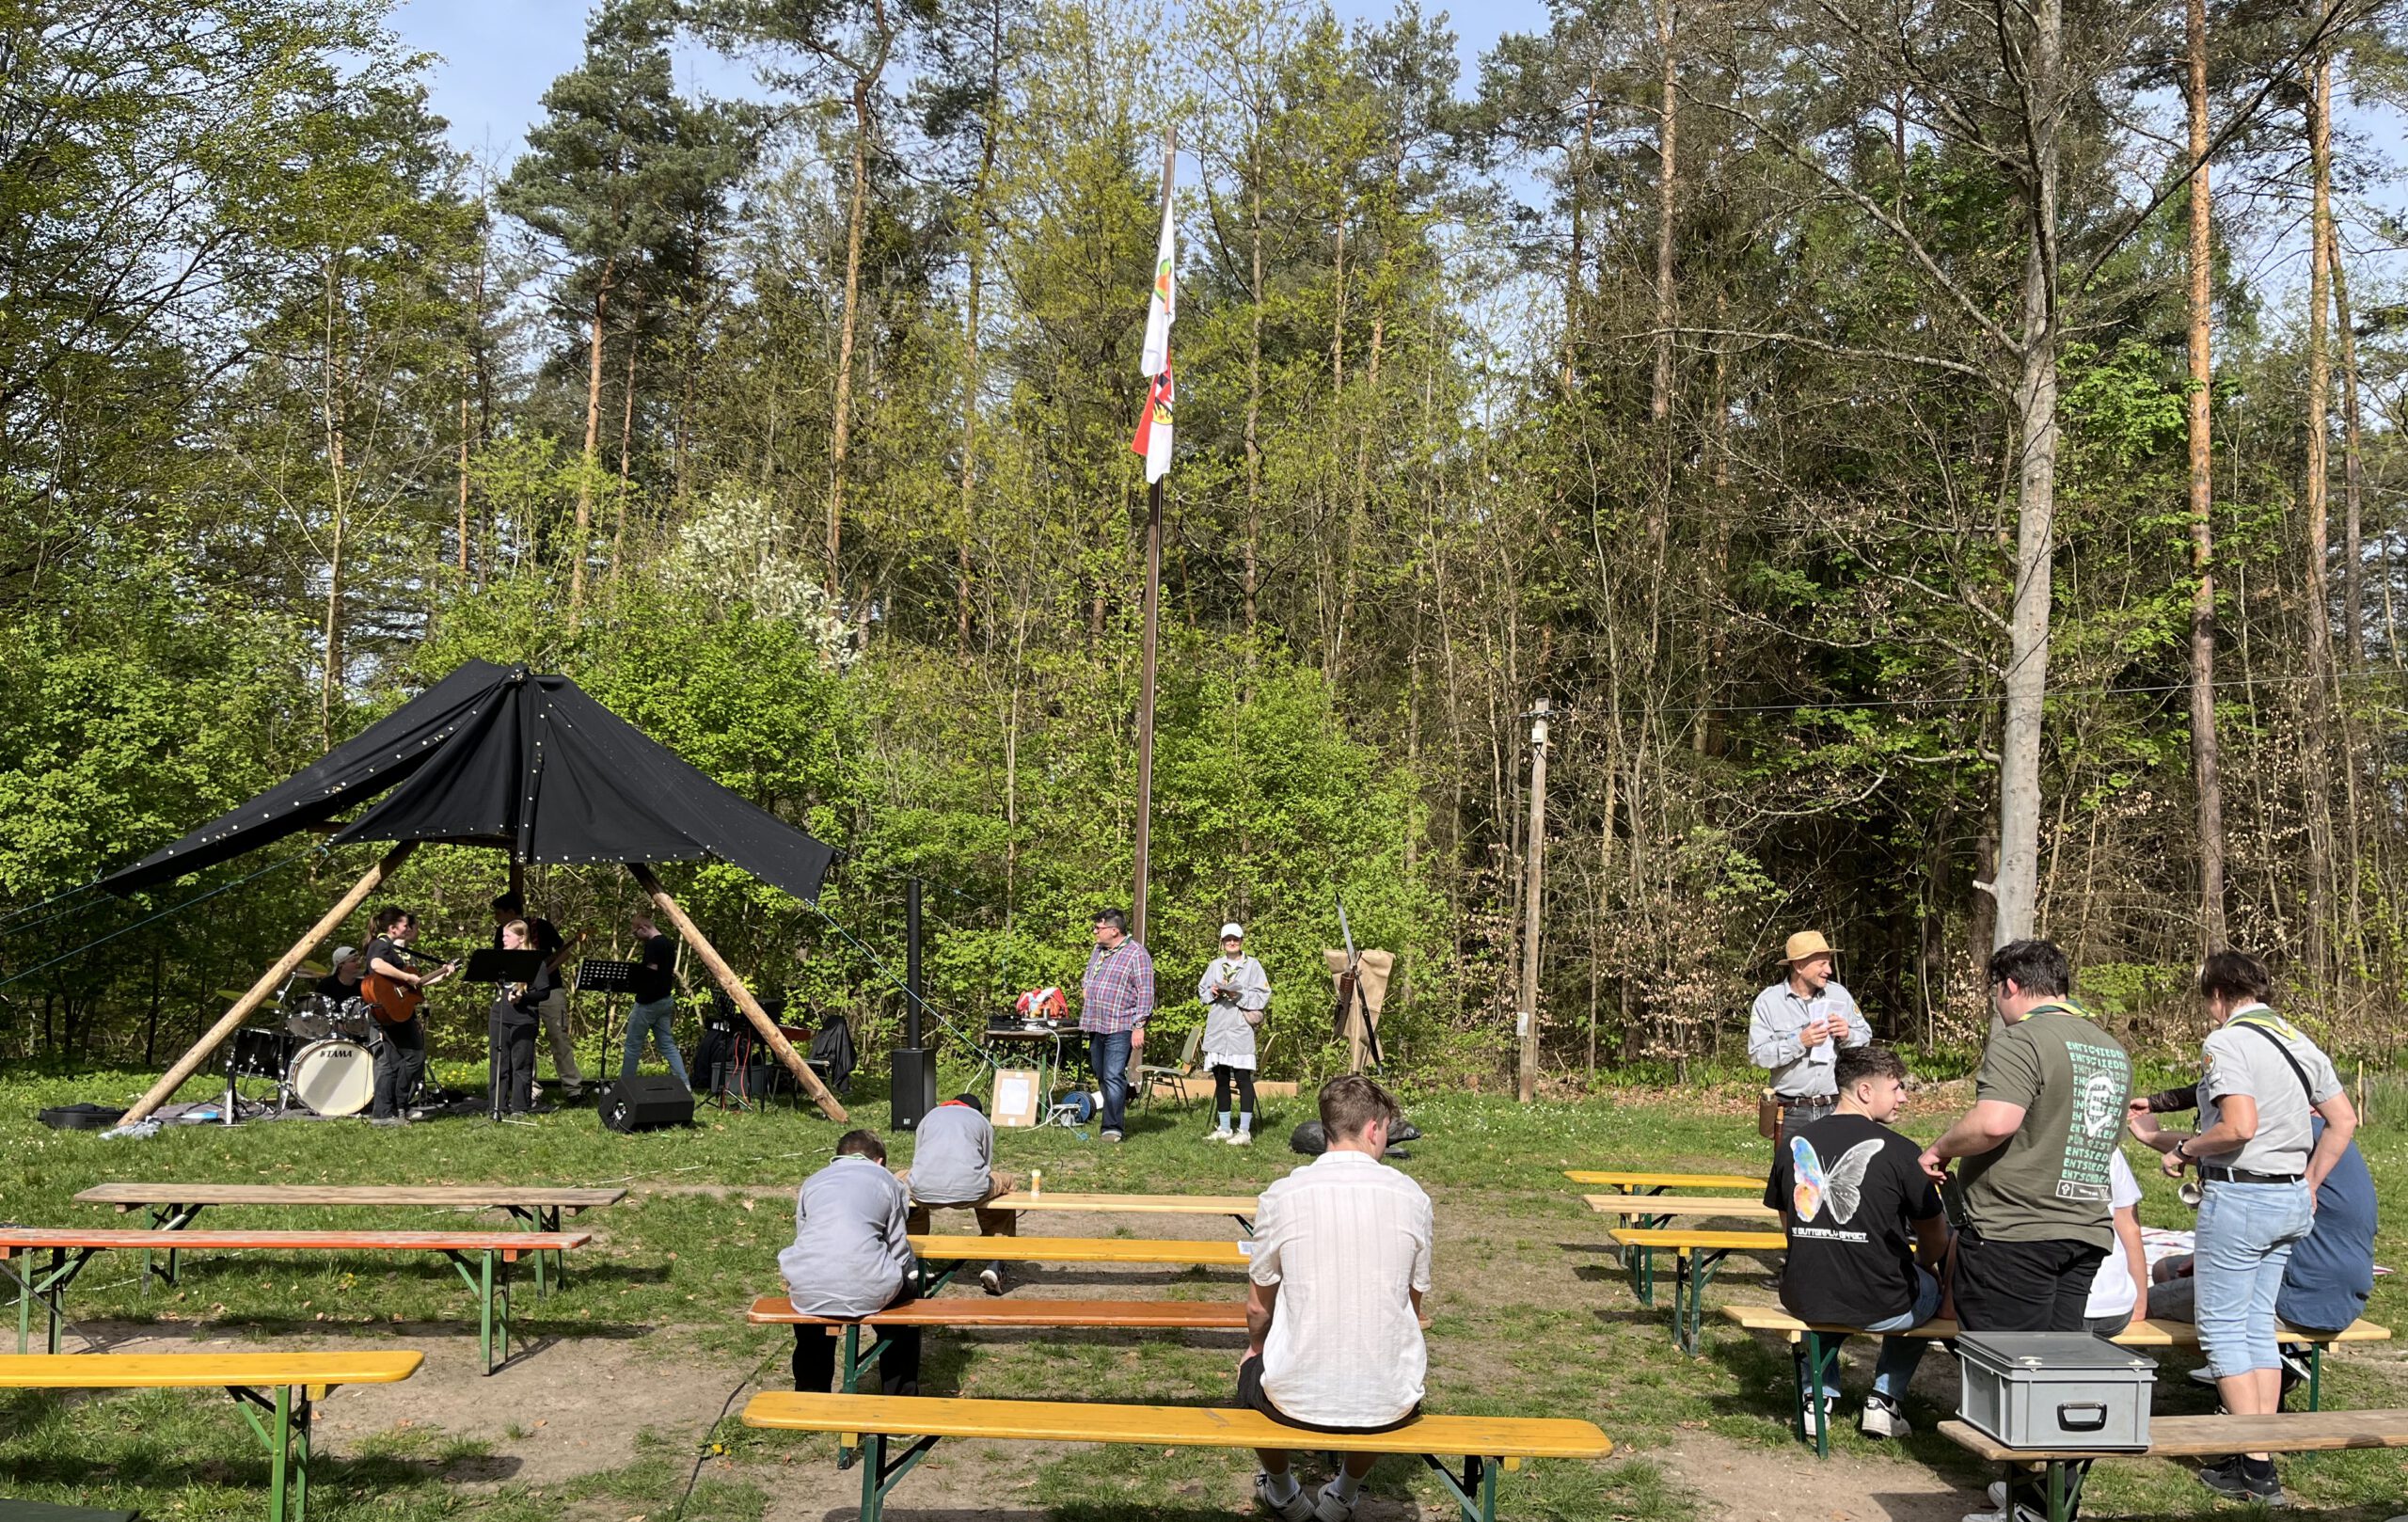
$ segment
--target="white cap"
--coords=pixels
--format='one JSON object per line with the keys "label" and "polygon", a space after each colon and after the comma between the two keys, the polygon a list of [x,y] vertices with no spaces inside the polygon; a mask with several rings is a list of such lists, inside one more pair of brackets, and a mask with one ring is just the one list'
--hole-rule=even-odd
{"label": "white cap", "polygon": [[1234,938],[1243,939],[1244,933],[1242,927],[1233,921],[1223,925],[1220,931],[1220,938],[1225,940]]}

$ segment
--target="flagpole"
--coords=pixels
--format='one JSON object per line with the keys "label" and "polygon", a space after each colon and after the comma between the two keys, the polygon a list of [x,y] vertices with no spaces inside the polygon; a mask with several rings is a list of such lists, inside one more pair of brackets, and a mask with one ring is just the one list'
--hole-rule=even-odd
{"label": "flagpole", "polygon": [[[1142,945],[1147,943],[1148,898],[1161,565],[1164,531],[1162,478],[1156,478],[1148,488],[1147,565],[1144,594],[1140,706],[1138,719],[1138,803],[1135,826],[1132,915],[1133,934]],[[1176,128],[1166,128],[1161,194],[1163,206],[1166,213],[1172,198],[1176,152]]]}

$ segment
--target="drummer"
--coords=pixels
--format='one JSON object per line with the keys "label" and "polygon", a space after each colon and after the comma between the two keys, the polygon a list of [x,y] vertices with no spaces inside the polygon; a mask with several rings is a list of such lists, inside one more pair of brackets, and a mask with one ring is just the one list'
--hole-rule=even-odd
{"label": "drummer", "polygon": [[330,959],[332,971],[316,984],[315,991],[318,996],[333,1000],[339,1007],[345,1002],[361,996],[361,982],[366,971],[365,959],[355,946],[342,945],[336,947]]}

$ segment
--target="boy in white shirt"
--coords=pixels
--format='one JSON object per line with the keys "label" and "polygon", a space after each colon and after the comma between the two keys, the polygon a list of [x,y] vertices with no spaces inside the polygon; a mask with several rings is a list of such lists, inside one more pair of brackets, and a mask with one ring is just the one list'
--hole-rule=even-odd
{"label": "boy in white shirt", "polygon": [[[1328,1151],[1265,1188],[1259,1200],[1247,1298],[1248,1350],[1239,1369],[1239,1403],[1291,1426],[1331,1432],[1386,1432],[1415,1419],[1422,1397],[1427,1356],[1418,1313],[1428,1290],[1434,1229],[1431,1202],[1418,1182],[1379,1162],[1400,1110],[1386,1090],[1369,1078],[1350,1073],[1324,1084],[1318,1099]],[[1346,1454],[1340,1473],[1314,1497],[1305,1496],[1283,1450],[1264,1450],[1255,1485],[1259,1505],[1281,1522],[1351,1522],[1360,1486],[1378,1455]]]}

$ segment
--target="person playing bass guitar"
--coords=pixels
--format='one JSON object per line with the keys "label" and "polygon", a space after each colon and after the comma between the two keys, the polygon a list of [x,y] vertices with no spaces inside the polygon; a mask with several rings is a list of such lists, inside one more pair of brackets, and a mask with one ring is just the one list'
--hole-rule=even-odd
{"label": "person playing bass guitar", "polygon": [[413,914],[396,905],[380,909],[372,918],[373,936],[363,954],[368,971],[361,988],[385,1038],[375,1053],[372,1123],[400,1126],[423,1115],[408,1107],[425,1075],[425,1031],[418,1013],[426,991],[454,971],[452,962],[426,972],[413,970],[416,956],[409,948],[418,932]]}

